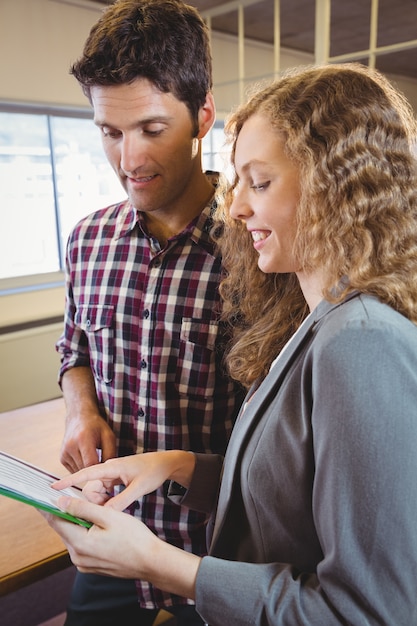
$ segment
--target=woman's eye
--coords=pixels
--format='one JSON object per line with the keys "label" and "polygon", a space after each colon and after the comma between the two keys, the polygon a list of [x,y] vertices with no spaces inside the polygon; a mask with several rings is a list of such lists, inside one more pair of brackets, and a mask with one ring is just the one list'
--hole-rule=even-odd
{"label": "woman's eye", "polygon": [[268,181],[264,181],[266,182],[258,183],[254,183],[251,185],[251,189],[257,190],[261,190],[265,189],[269,186],[270,182]]}

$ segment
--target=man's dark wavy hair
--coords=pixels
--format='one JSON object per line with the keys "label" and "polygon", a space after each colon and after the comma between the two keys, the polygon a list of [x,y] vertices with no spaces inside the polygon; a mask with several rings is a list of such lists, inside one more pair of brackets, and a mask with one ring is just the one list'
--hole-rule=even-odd
{"label": "man's dark wavy hair", "polygon": [[94,86],[107,86],[132,83],[136,78],[145,78],[152,82],[160,91],[173,94],[177,99],[185,103],[196,125],[199,108],[204,104],[207,94],[212,89],[212,65],[209,38],[206,25],[196,9],[178,0],[118,0],[107,8],[100,19],[92,28],[85,44],[82,57],[72,65],[70,72],[80,83],[86,96],[91,100],[90,88]]}

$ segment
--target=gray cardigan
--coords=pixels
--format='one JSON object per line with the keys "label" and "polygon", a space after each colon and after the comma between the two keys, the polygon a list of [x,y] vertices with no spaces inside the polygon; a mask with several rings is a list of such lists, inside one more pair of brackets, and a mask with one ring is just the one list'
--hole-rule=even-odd
{"label": "gray cardigan", "polygon": [[223,473],[209,555],[203,559],[197,576],[196,607],[209,626],[283,625],[330,626],[338,624],[400,626],[417,625],[417,329],[410,321],[373,297],[354,294],[339,306],[322,301],[258,389],[235,425],[223,467],[218,456],[198,455],[193,483],[181,502],[189,507],[207,511],[215,507],[221,468]]}

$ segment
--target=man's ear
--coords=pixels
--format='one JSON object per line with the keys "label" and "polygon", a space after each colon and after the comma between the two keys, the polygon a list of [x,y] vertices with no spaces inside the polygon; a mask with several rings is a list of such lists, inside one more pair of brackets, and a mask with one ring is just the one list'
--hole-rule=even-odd
{"label": "man's ear", "polygon": [[198,125],[199,131],[197,137],[198,139],[202,139],[209,131],[213,125],[215,121],[216,115],[216,109],[214,100],[213,96],[211,92],[209,92],[206,97],[205,103],[200,107],[198,114]]}

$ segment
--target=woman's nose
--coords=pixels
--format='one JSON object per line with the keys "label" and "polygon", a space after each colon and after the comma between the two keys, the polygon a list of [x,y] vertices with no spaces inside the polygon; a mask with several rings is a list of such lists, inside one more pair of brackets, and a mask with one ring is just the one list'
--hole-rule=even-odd
{"label": "woman's nose", "polygon": [[232,202],[229,209],[230,215],[233,219],[245,220],[252,214],[252,210],[242,190],[235,190]]}

